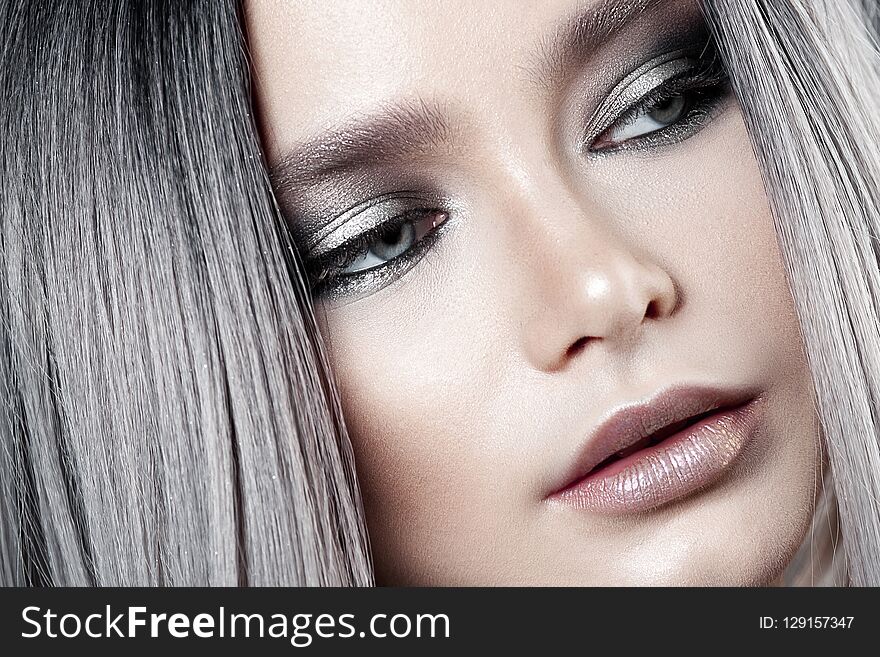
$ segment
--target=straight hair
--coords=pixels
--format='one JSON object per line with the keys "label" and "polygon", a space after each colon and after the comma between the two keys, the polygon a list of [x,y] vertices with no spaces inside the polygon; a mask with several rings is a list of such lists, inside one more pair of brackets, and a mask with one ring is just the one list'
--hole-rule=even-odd
{"label": "straight hair", "polygon": [[[763,176],[811,370],[831,482],[830,490],[839,510],[845,572],[851,585],[880,586],[880,293],[879,237],[880,233],[880,53],[877,46],[878,3],[874,0],[703,0],[704,10],[728,69]],[[831,507],[826,499],[817,505],[820,512]],[[827,524],[819,512],[816,525]],[[825,568],[839,570],[831,561]]]}
{"label": "straight hair", "polygon": [[233,0],[39,2],[8,0],[0,4],[0,182],[0,399],[0,583],[8,585],[368,585],[372,571],[350,447],[293,248],[271,193],[251,111],[247,59],[238,6]]}

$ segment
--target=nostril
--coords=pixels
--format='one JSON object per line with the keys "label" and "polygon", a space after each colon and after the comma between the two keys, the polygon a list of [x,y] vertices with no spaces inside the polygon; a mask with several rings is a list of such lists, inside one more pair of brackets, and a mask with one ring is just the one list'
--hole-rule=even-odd
{"label": "nostril", "polygon": [[589,342],[590,338],[586,337],[581,337],[569,346],[565,355],[569,358],[576,356]]}
{"label": "nostril", "polygon": [[657,319],[660,315],[660,308],[655,298],[649,302],[645,311],[644,317],[648,319]]}

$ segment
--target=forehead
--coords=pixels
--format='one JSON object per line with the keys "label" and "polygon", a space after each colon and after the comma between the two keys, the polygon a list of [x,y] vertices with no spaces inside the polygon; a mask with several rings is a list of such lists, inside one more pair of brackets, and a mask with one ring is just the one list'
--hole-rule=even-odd
{"label": "forehead", "polygon": [[592,16],[608,24],[652,5],[691,4],[684,0],[479,0],[296,0],[248,0],[245,4],[246,29],[254,68],[256,94],[271,160],[278,145],[290,144],[342,123],[353,116],[373,114],[385,104],[417,99],[451,106],[465,98],[470,107],[482,104],[487,114],[508,104],[541,73],[537,65],[581,16]]}
{"label": "forehead", "polygon": [[320,130],[353,114],[373,110],[379,101],[411,97],[415,93],[428,97],[470,93],[515,71],[560,19],[596,3],[600,0],[542,0],[538,2],[516,2],[505,0],[351,0],[331,2],[324,0],[251,0],[245,4],[249,44],[256,74],[261,113],[274,132],[283,128],[299,134]]}
{"label": "forehead", "polygon": [[[298,60],[324,64],[340,62],[350,65],[377,61],[381,57],[387,65],[394,66],[400,54],[411,60],[427,55],[431,60],[444,53],[486,52],[488,45],[522,46],[529,36],[539,33],[560,16],[595,6],[612,3],[608,0],[544,0],[538,1],[488,0],[253,0],[247,0],[245,7],[251,42],[259,48],[289,48]],[[637,4],[635,0],[613,4]]]}

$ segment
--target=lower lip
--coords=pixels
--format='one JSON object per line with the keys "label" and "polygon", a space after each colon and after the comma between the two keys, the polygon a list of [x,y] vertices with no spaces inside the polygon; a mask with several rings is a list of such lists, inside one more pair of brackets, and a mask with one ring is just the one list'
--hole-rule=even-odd
{"label": "lower lip", "polygon": [[636,452],[588,475],[550,498],[567,506],[607,514],[637,513],[649,510],[681,498],[709,485],[723,474],[735,460],[757,431],[761,420],[759,398],[737,407],[723,410],[711,415],[654,445]]}

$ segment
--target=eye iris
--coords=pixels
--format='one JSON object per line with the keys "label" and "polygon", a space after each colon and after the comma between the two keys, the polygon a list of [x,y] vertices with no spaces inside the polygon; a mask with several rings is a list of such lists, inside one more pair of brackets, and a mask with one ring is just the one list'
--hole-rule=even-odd
{"label": "eye iris", "polygon": [[415,227],[412,222],[408,222],[383,232],[379,237],[371,246],[371,251],[379,258],[386,260],[392,259],[401,255],[414,245],[415,237]]}
{"label": "eye iris", "polygon": [[682,115],[686,107],[687,101],[684,95],[680,94],[667,99],[654,106],[648,116],[650,118],[660,124],[671,124],[677,121]]}

